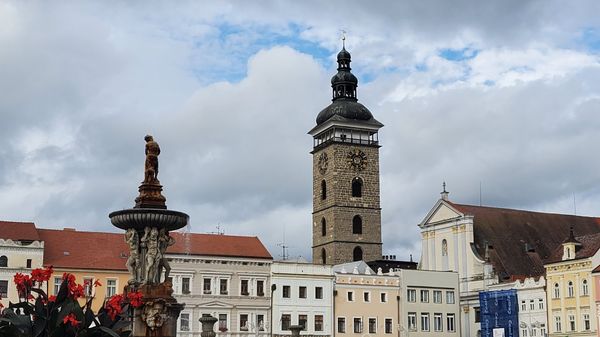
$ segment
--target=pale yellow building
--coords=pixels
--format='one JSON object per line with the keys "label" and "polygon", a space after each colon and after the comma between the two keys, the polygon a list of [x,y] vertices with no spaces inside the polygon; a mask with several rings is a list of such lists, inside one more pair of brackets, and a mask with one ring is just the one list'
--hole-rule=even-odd
{"label": "pale yellow building", "polygon": [[554,253],[549,260],[551,262],[544,265],[547,276],[547,310],[550,336],[584,336],[594,337],[598,335],[597,326],[597,316],[592,275],[592,271],[600,262],[600,233],[575,237],[572,229],[569,238],[564,241],[561,248]]}
{"label": "pale yellow building", "polygon": [[399,293],[400,277],[392,274],[374,273],[364,261],[359,261],[335,266],[334,319],[335,328],[334,335],[339,337],[378,336],[398,336]]}

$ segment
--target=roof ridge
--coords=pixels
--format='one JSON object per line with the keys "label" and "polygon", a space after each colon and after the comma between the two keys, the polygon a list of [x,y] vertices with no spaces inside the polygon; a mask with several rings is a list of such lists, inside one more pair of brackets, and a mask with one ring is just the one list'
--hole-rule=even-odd
{"label": "roof ridge", "polygon": [[17,223],[30,224],[34,224],[34,225],[36,224],[32,221],[20,221],[4,220],[0,220],[0,223]]}
{"label": "roof ridge", "polygon": [[464,207],[485,208],[489,209],[502,210],[516,212],[534,213],[539,214],[546,214],[566,216],[581,218],[600,219],[600,216],[590,216],[578,215],[559,213],[551,212],[547,212],[527,210],[514,208],[499,207],[487,206],[474,205],[455,203],[456,202],[447,201],[452,205],[458,206],[459,207],[463,206]]}

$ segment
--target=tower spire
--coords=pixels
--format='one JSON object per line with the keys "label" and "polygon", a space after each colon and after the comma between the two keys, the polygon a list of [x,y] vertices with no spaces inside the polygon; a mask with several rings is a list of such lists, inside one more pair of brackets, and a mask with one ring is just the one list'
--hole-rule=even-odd
{"label": "tower spire", "polygon": [[446,184],[444,180],[442,186],[443,187],[443,191],[439,194],[441,194],[441,199],[447,201],[448,199],[449,192],[446,189]]}

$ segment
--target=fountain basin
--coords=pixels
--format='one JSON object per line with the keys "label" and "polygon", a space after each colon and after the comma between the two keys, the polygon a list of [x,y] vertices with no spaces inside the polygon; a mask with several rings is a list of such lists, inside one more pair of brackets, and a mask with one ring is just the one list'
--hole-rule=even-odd
{"label": "fountain basin", "polygon": [[126,230],[132,228],[142,232],[145,227],[151,227],[164,228],[168,231],[176,230],[186,226],[189,220],[189,216],[185,213],[166,209],[146,208],[135,208],[116,211],[109,214],[112,224],[117,227]]}

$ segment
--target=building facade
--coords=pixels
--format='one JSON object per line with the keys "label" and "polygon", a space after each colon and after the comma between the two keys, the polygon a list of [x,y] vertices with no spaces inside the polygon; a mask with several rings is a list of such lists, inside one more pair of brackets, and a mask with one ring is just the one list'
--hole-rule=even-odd
{"label": "building facade", "polygon": [[592,274],[593,282],[593,289],[596,307],[596,319],[597,325],[596,330],[597,328],[598,337],[600,337],[600,265],[599,265],[593,270]]}
{"label": "building facade", "polygon": [[598,318],[594,292],[597,291],[593,285],[592,271],[600,264],[600,233],[575,237],[572,229],[570,235],[556,251],[545,266],[547,277],[547,312],[550,328],[550,336],[598,336]]}
{"label": "building facade", "polygon": [[271,269],[272,295],[273,335],[278,337],[291,335],[289,325],[303,325],[305,329],[300,333],[304,336],[317,336],[328,337],[333,336],[333,292],[334,277],[332,266],[326,265],[281,261],[272,263]]}
{"label": "building facade", "polygon": [[313,206],[312,229],[313,239],[312,254],[314,263],[327,264],[338,264],[353,261],[364,260],[368,261],[381,259],[382,252],[381,233],[381,219],[379,173],[379,150],[378,131],[383,125],[375,119],[369,110],[357,101],[356,93],[358,80],[350,71],[351,55],[344,49],[337,54],[338,72],[331,80],[333,92],[333,102],[319,113],[316,120],[317,125],[308,133],[313,137]]}
{"label": "building facade", "polygon": [[335,336],[341,337],[376,336],[398,336],[399,294],[400,276],[393,274],[378,274],[374,272],[363,261],[359,261],[335,266],[335,290],[334,294],[335,328]]}
{"label": "building facade", "polygon": [[400,296],[399,311],[400,320],[399,324],[400,336],[410,337],[429,336],[461,337],[460,324],[459,291],[458,272],[447,272],[416,270],[405,269],[394,273],[400,277],[400,285],[399,292]]}

